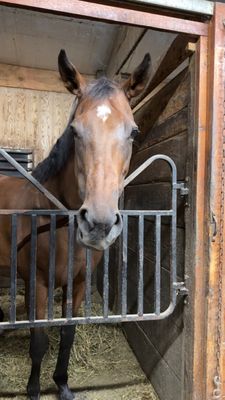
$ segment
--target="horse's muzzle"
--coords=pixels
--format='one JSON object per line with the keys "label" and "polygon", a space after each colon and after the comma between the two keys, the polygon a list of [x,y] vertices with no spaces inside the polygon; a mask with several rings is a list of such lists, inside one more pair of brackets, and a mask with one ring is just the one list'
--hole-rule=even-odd
{"label": "horse's muzzle", "polygon": [[81,245],[101,251],[107,249],[117,238],[120,234],[122,230],[123,225],[121,216],[119,212],[114,213],[110,215],[110,218],[106,218],[99,220],[92,218],[90,214],[87,209],[81,208],[77,217],[78,226],[77,233],[77,240]]}

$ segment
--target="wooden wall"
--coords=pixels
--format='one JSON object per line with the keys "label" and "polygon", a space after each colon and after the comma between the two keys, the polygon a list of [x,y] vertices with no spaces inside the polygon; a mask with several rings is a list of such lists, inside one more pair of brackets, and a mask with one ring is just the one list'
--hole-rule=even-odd
{"label": "wooden wall", "polygon": [[[182,359],[183,337],[183,302],[181,298],[174,313],[167,319],[160,321],[154,321],[132,324],[124,324],[124,329],[129,342],[147,375],[152,383],[161,400],[182,400]],[[179,86],[170,93],[170,99],[164,97],[164,101],[168,101],[167,105],[149,132],[146,130],[144,139],[132,159],[131,170],[136,168],[149,157],[155,154],[165,154],[171,157],[177,165],[178,180],[184,181],[186,176],[186,169],[188,153],[188,117],[189,89],[190,85],[188,71],[184,71],[181,78],[175,78],[174,87]],[[132,209],[164,209],[170,207],[170,168],[162,161],[158,161],[147,170],[128,186],[125,192],[125,208]],[[154,250],[155,243],[154,234],[154,224],[147,220],[145,224],[145,283],[146,311],[152,310],[154,303],[154,267],[155,263]],[[162,277],[161,292],[161,300],[163,309],[168,308],[169,300],[170,274],[170,227],[167,219],[162,219],[161,272]],[[178,195],[177,245],[178,280],[184,280],[184,261],[185,249],[184,200]],[[129,250],[132,254],[129,267],[132,271],[133,276],[135,276],[136,262],[135,252],[136,248],[134,242],[130,241]],[[135,279],[132,286],[129,292],[135,292]],[[137,119],[145,117],[137,114]]]}
{"label": "wooden wall", "polygon": [[[36,90],[38,81],[33,78],[37,76],[37,71],[30,69],[29,79],[20,81],[15,79],[15,71],[13,70],[11,76],[9,73],[4,87],[4,80],[0,79],[0,147],[15,148],[32,149],[34,153],[34,163],[36,164],[46,157],[51,147],[56,140],[62,133],[65,127],[69,117],[70,109],[73,99],[72,95],[65,93],[62,82],[62,92],[59,94],[59,83],[55,83],[55,72],[51,80],[51,71],[46,71],[45,76],[46,90]],[[21,85],[24,87],[6,87],[12,85]],[[23,69],[18,67],[19,75]],[[51,83],[48,88],[48,81]],[[1,64],[1,70],[4,70]]]}
{"label": "wooden wall", "polygon": [[[130,173],[149,157],[159,153],[168,155],[175,161],[178,173],[178,180],[185,181],[189,147],[188,142],[188,108],[190,100],[190,75],[187,68],[179,75],[154,99],[137,112],[135,117],[142,131],[142,135],[138,149],[134,152],[131,162]],[[183,299],[178,299],[178,304],[173,314],[165,320],[136,323],[127,323],[123,325],[126,336],[143,369],[153,385],[161,400],[181,400],[183,388],[183,341],[184,337],[183,322]],[[170,169],[164,161],[158,161],[149,168],[132,182],[125,190],[125,209],[163,209],[170,208]],[[145,230],[144,287],[145,293],[144,312],[154,312],[154,284],[155,250],[154,222],[150,218],[145,220]],[[137,222],[134,217],[129,224],[128,257],[128,312],[137,313],[137,279],[138,275],[137,266]],[[162,219],[161,246],[161,298],[162,310],[166,309],[169,304],[170,270],[170,227],[168,219]],[[177,257],[178,279],[184,281],[185,234],[185,200],[178,194],[177,247]],[[118,291],[117,278],[118,246],[111,249],[110,266],[110,306],[117,304]],[[101,292],[101,270],[99,270],[99,288]]]}

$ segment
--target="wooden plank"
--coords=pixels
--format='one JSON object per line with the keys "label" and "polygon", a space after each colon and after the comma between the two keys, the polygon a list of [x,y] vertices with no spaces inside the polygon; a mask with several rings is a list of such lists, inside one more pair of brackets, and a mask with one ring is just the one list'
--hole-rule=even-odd
{"label": "wooden plank", "polygon": [[[171,205],[171,185],[168,183],[153,183],[151,184],[138,185],[132,186],[128,186],[125,191],[125,209],[151,210],[169,209]],[[178,195],[177,210],[177,215],[178,221],[177,223],[179,227],[184,227],[184,206],[185,200]],[[168,217],[162,217],[162,222],[168,224],[170,220]]]}
{"label": "wooden plank", "polygon": [[49,151],[53,144],[62,133],[65,128],[69,118],[70,110],[73,100],[73,95],[64,93],[57,93],[53,92],[7,88],[0,87],[0,120],[1,146],[7,148],[18,148],[18,144],[23,148],[34,149],[34,165],[48,155]]}
{"label": "wooden plank", "polygon": [[181,400],[181,383],[179,379],[171,369],[165,361],[143,331],[141,329],[137,323],[128,324],[124,324],[124,329],[129,343],[148,378],[149,378],[155,389],[160,399],[165,400]]}
{"label": "wooden plank", "polygon": [[108,77],[112,79],[118,72],[121,68],[122,64],[127,57],[129,53],[133,50],[135,46],[139,41],[146,29],[137,27],[127,26],[121,26],[113,49],[107,69],[106,73]]}
{"label": "wooden plank", "polygon": [[188,35],[178,34],[170,46],[165,55],[160,61],[160,63],[155,73],[149,82],[144,91],[132,104],[134,107],[139,103],[150,93],[168,76],[186,59],[193,53],[187,50],[187,45],[190,39]]}
{"label": "wooden plank", "polygon": [[162,89],[147,103],[140,109],[136,112],[134,118],[140,129],[141,133],[139,139],[140,143],[145,137],[144,135],[149,132],[170,100],[184,78],[186,74],[186,70],[180,73],[177,77],[170,82]]}
{"label": "wooden plank", "polygon": [[[225,340],[224,298],[225,276],[225,208],[224,202],[225,194],[225,128],[224,124],[225,106],[225,65],[224,50],[225,34],[224,30],[225,10],[225,4],[220,3],[216,3],[214,17],[211,24],[210,39],[209,43],[210,67],[208,83],[208,120],[211,137],[209,141],[211,145],[210,154],[210,181],[207,188],[207,193],[209,197],[208,213],[213,214],[217,225],[217,233],[212,224],[209,236],[209,252],[208,256],[209,264],[207,265],[208,275],[207,288],[208,292],[207,301],[207,322],[206,326],[207,336],[207,341],[205,349],[206,357],[206,363],[205,367],[206,375],[206,389],[205,398],[223,398],[225,394],[225,357],[223,340]],[[206,221],[210,226],[210,215]]]}
{"label": "wooden plank", "polygon": [[193,61],[196,68],[196,75],[192,76],[191,83],[192,90],[189,132],[193,142],[193,154],[190,156],[192,165],[189,164],[190,188],[190,205],[186,212],[186,221],[187,227],[186,232],[187,238],[186,242],[187,248],[187,252],[185,257],[186,263],[186,285],[189,290],[189,298],[187,307],[185,307],[185,335],[184,352],[185,356],[184,363],[184,388],[183,399],[188,400],[193,399],[204,400],[211,397],[212,393],[206,397],[205,387],[206,383],[206,357],[205,346],[206,342],[205,331],[205,318],[207,314],[205,298],[207,290],[206,281],[206,269],[208,269],[208,260],[207,249],[209,238],[208,226],[209,227],[207,202],[208,192],[207,174],[208,166],[208,161],[207,157],[209,149],[207,122],[207,88],[208,84],[207,79],[208,52],[206,39],[200,38],[197,44],[197,49]]}
{"label": "wooden plank", "polygon": [[[155,223],[146,219],[145,218],[144,229],[144,248],[145,266],[146,272],[145,274],[147,281],[150,276],[149,273],[154,270],[155,266]],[[133,252],[130,261],[131,263],[131,267],[129,267],[137,278],[137,256],[138,248],[137,250],[138,236],[138,218],[129,218],[129,227],[128,244],[129,250]],[[170,226],[166,225],[162,225],[161,230],[161,266],[165,269],[170,271],[170,267],[171,241],[170,243],[171,235]],[[184,250],[185,232],[183,228],[177,228],[177,274],[179,278],[184,279]]]}
{"label": "wooden plank", "polygon": [[[133,172],[137,168],[145,161],[152,156],[158,154],[163,154],[168,156],[172,158],[176,165],[177,169],[178,176],[178,180],[185,180],[186,175],[187,147],[187,143],[188,139],[186,130],[178,135],[160,143],[138,152],[134,154],[131,163],[129,174]],[[158,182],[162,181],[167,182],[171,182],[171,169],[168,163],[161,160],[157,160],[148,168],[139,175],[132,181],[130,185],[144,184],[152,182]]]}
{"label": "wooden plank", "polygon": [[[160,321],[151,321],[147,322],[139,323],[143,331],[157,350],[161,356],[167,363],[171,369],[179,379],[181,382],[182,378],[182,361],[183,329],[183,303],[184,302],[180,301],[174,312],[173,317]],[[167,335],[164,333],[167,332]]]}
{"label": "wooden plank", "polygon": [[188,111],[186,106],[184,108],[177,112],[171,116],[166,120],[160,124],[153,127],[146,135],[138,150],[138,151],[142,151],[147,148],[175,136],[184,131],[187,130],[188,124]]}
{"label": "wooden plank", "polygon": [[188,70],[184,78],[181,82],[179,86],[176,90],[174,94],[169,100],[166,106],[160,115],[156,123],[156,125],[160,125],[173,115],[181,110],[185,107],[189,107],[190,103],[190,79],[189,72]]}
{"label": "wooden plank", "polygon": [[58,0],[52,0],[48,1],[44,0],[7,0],[3,1],[1,0],[0,4],[15,6],[19,6],[30,9],[29,8],[40,11],[54,12],[59,14],[76,16],[112,22],[118,22],[126,24],[155,28],[161,30],[185,33],[198,36],[200,35],[207,36],[208,34],[208,24],[199,22],[170,17],[163,15],[159,15],[148,12],[144,12],[136,10],[119,8],[119,6],[113,6],[92,2],[77,0],[68,0],[65,2]]}
{"label": "wooden plank", "polygon": [[[53,71],[41,69],[31,68],[18,66],[5,64],[0,64],[0,87],[7,87],[28,89],[42,91],[46,91],[62,93],[69,93],[64,86],[62,81],[57,71]],[[89,80],[92,76],[84,76]]]}

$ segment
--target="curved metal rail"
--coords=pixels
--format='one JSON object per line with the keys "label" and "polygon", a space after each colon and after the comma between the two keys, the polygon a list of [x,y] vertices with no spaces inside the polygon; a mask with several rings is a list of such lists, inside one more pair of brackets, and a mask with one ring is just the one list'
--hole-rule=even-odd
{"label": "curved metal rail", "polygon": [[[171,208],[164,210],[120,210],[123,218],[122,249],[121,296],[120,313],[110,314],[109,309],[109,261],[110,253],[109,249],[104,251],[103,301],[103,310],[102,315],[93,315],[91,299],[91,251],[86,249],[86,288],[84,317],[72,317],[72,293],[73,265],[75,220],[77,211],[65,210],[0,210],[0,214],[11,215],[12,221],[11,266],[10,314],[9,321],[0,323],[0,328],[4,329],[21,328],[27,327],[72,324],[99,323],[111,323],[131,321],[156,320],[165,318],[172,313],[176,305],[177,292],[183,287],[183,283],[177,281],[176,235],[177,223],[177,191],[183,189],[183,184],[177,182],[177,171],[175,163],[170,157],[161,154],[150,157],[125,180],[125,187],[154,162],[158,160],[163,160],[169,164],[171,169]],[[17,221],[20,216],[31,218],[31,248],[29,312],[28,320],[18,321],[16,314],[16,301],[17,249],[16,237],[17,231]],[[36,265],[37,233],[37,218],[44,215],[50,217],[50,238],[49,275],[48,310],[46,320],[35,320],[36,298]],[[69,246],[68,253],[67,300],[68,307],[65,318],[54,318],[54,292],[56,239],[55,234],[57,216],[68,216],[68,224]],[[150,216],[155,218],[155,246],[153,250],[156,255],[155,259],[154,302],[154,312],[144,313],[144,218]],[[137,305],[137,312],[132,314],[128,311],[127,300],[128,245],[128,221],[130,217],[138,217],[138,258]],[[170,275],[170,300],[166,310],[162,310],[161,303],[161,221],[163,217],[169,217],[171,221],[171,252]],[[22,167],[18,168],[16,161],[13,166],[21,172]],[[23,175],[30,180],[30,175],[23,171]],[[1,155],[5,156],[4,151],[0,150]],[[44,193],[42,189],[38,188]]]}

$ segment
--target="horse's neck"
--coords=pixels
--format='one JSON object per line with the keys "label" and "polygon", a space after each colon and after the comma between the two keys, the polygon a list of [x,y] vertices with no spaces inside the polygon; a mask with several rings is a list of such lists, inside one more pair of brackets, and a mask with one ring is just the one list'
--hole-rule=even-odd
{"label": "horse's neck", "polygon": [[44,185],[57,199],[61,201],[64,206],[70,209],[77,209],[80,207],[81,203],[79,196],[77,178],[75,173],[74,160],[74,156],[70,157],[65,165],[57,176],[49,179]]}

